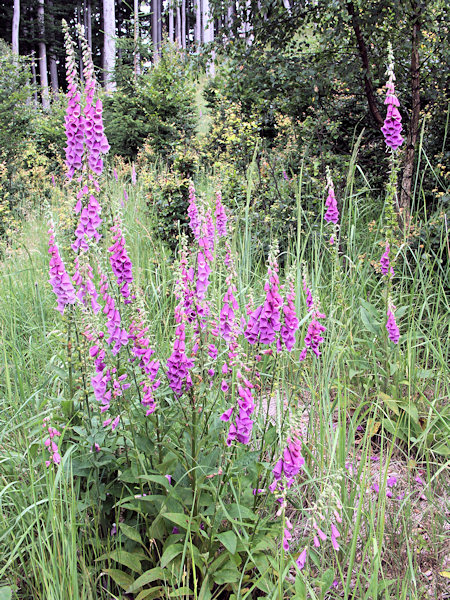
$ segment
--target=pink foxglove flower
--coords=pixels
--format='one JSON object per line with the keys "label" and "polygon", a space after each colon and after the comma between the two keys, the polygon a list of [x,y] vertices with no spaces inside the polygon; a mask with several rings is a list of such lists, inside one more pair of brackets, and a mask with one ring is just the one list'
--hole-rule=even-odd
{"label": "pink foxglove flower", "polygon": [[304,548],[304,549],[299,555],[296,561],[296,563],[299,569],[302,570],[304,569],[306,563],[307,555],[307,548]]}
{"label": "pink foxglove flower", "polygon": [[388,242],[386,242],[385,251],[381,257],[380,261],[381,271],[383,275],[389,275],[390,279],[394,276],[394,272],[393,268],[390,264],[389,254],[390,252],[390,247]]}
{"label": "pink foxglove flower", "polygon": [[296,315],[295,300],[294,281],[292,275],[289,275],[285,286],[287,289],[286,298],[282,310],[283,324],[280,331],[280,337],[277,341],[278,349],[281,350],[282,343],[290,353],[295,345],[295,334],[299,327],[299,321]]}
{"label": "pink foxglove flower", "polygon": [[67,176],[71,180],[76,170],[81,170],[82,166],[84,147],[84,140],[85,120],[81,108],[81,97],[77,88],[78,78],[76,63],[76,57],[74,45],[68,30],[67,23],[63,21],[66,51],[66,75],[68,86],[67,96],[68,102],[65,119],[65,126],[67,145],[65,150],[66,156],[66,164],[68,169]]}
{"label": "pink foxglove flower", "polygon": [[49,249],[48,251],[51,256],[49,263],[49,273],[50,277],[49,281],[57,298],[58,310],[63,314],[65,306],[69,304],[75,304],[76,300],[75,290],[59,253],[58,247],[55,241],[54,233],[52,224],[50,224],[49,232]]}
{"label": "pink foxglove flower", "polygon": [[250,344],[254,344],[258,342],[264,344],[270,344],[274,342],[277,334],[281,328],[280,312],[283,302],[279,292],[278,266],[276,256],[278,252],[278,245],[275,243],[271,249],[269,255],[268,275],[264,288],[266,295],[264,303],[254,310],[250,315],[244,335]]}
{"label": "pink foxglove flower", "polygon": [[45,418],[43,423],[43,427],[47,430],[48,438],[43,442],[48,451],[50,455],[50,459],[45,461],[46,466],[49,467],[52,463],[57,465],[61,463],[61,454],[60,456],[58,445],[56,439],[62,435],[57,429],[52,427],[48,425],[49,421],[49,418]]}
{"label": "pink foxglove flower", "polygon": [[125,242],[121,227],[121,222],[120,217],[116,216],[113,227],[110,229],[113,233],[113,245],[108,250],[110,253],[110,262],[113,272],[116,277],[120,292],[127,302],[130,295],[129,285],[133,282],[132,263],[126,251]]}
{"label": "pink foxglove flower", "polygon": [[[284,476],[286,479],[286,487],[291,487],[295,477],[299,472],[305,461],[301,453],[301,442],[299,438],[296,437],[292,438],[288,438],[286,447],[283,452],[283,457],[278,460],[272,472],[274,477],[274,483],[278,483]],[[276,484],[273,489],[277,489]]]}
{"label": "pink foxglove flower", "polygon": [[306,293],[306,302],[308,310],[311,315],[311,320],[308,326],[307,334],[304,340],[305,345],[300,354],[299,359],[301,363],[306,358],[308,350],[311,350],[318,358],[320,355],[319,346],[324,340],[322,333],[326,331],[326,328],[318,321],[326,316],[320,312],[318,303],[314,301],[313,297],[306,283],[306,277],[304,277],[303,286]]}
{"label": "pink foxglove flower", "polygon": [[193,367],[194,363],[193,360],[187,357],[185,351],[185,327],[184,323],[180,323],[177,328],[175,334],[176,338],[173,347],[173,351],[167,362],[167,376],[169,381],[169,385],[173,391],[178,396],[180,396],[192,386],[192,380],[189,371]]}
{"label": "pink foxglove flower", "polygon": [[386,329],[387,329],[389,338],[394,344],[398,344],[399,338],[400,336],[399,329],[396,322],[393,310],[395,309],[391,304],[388,310],[387,315]]}
{"label": "pink foxglove flower", "polygon": [[328,172],[327,181],[328,179],[328,196],[325,202],[326,211],[324,216],[324,220],[333,224],[337,224],[339,219],[339,213],[335,196],[334,188],[333,183],[331,177]]}
{"label": "pink foxglove flower", "polygon": [[201,225],[198,208],[196,202],[195,189],[192,184],[189,188],[189,199],[188,210],[189,224],[195,238],[198,242],[201,234]]}
{"label": "pink foxglove flower", "polygon": [[398,108],[400,104],[395,92],[395,85],[394,64],[392,50],[393,49],[389,48],[389,63],[387,72],[388,76],[388,80],[386,84],[386,98],[384,103],[387,107],[387,112],[383,127],[381,129],[388,147],[395,151],[403,144],[403,138],[401,134],[402,130],[402,118]]}
{"label": "pink foxglove flower", "polygon": [[215,210],[216,226],[219,237],[223,237],[227,235],[227,216],[224,207],[222,203],[222,197],[219,191],[216,194],[216,205]]}

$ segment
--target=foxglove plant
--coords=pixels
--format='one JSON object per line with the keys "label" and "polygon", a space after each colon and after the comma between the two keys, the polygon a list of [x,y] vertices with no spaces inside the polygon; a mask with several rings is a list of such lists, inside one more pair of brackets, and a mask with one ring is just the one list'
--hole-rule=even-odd
{"label": "foxglove plant", "polygon": [[293,269],[288,275],[284,288],[287,290],[285,300],[282,309],[282,317],[283,323],[280,332],[280,336],[277,340],[277,349],[279,353],[282,350],[283,344],[290,353],[293,349],[295,344],[295,334],[299,327],[299,321],[296,315],[294,281],[295,277]]}
{"label": "foxglove plant", "polygon": [[394,313],[395,308],[390,300],[388,303],[387,318],[386,327],[390,341],[394,343],[394,344],[398,344],[400,335],[398,326],[397,325]]}
{"label": "foxglove plant", "polygon": [[387,71],[388,79],[386,86],[386,97],[384,103],[387,107],[387,112],[383,127],[381,129],[385,139],[386,145],[395,152],[403,143],[403,138],[401,134],[402,128],[402,118],[398,108],[400,106],[399,101],[395,93],[395,88],[394,59],[391,45],[389,43],[388,56],[389,63]]}
{"label": "foxglove plant", "polygon": [[216,193],[216,201],[215,212],[216,224],[217,232],[219,237],[227,237],[227,216],[224,207],[222,203],[222,198],[221,194],[218,190]]}
{"label": "foxglove plant", "polygon": [[339,218],[339,213],[335,196],[334,187],[329,168],[327,166],[327,180],[328,194],[327,198],[325,202],[326,211],[324,215],[324,220],[328,223],[330,223],[333,227],[332,233],[329,241],[330,245],[333,245],[337,237],[338,226]]}
{"label": "foxglove plant", "polygon": [[253,345],[259,343],[268,345],[274,342],[281,327],[280,311],[283,304],[283,300],[279,292],[278,266],[276,257],[278,253],[278,245],[276,241],[272,246],[269,253],[267,279],[264,288],[266,295],[264,303],[258,307],[250,314],[244,335],[249,343]]}
{"label": "foxglove plant", "polygon": [[54,229],[54,224],[50,222],[48,231],[49,237],[49,249],[48,251],[51,256],[49,263],[49,273],[50,277],[49,281],[57,298],[58,310],[63,314],[66,306],[75,304],[77,300],[74,287],[68,274],[64,263],[60,255],[58,246],[55,240]]}
{"label": "foxglove plant", "polygon": [[389,242],[386,241],[385,251],[381,257],[380,262],[381,271],[384,276],[388,276],[391,280],[394,275],[394,271],[389,258],[390,251],[390,247]]}
{"label": "foxglove plant", "polygon": [[308,350],[311,350],[318,358],[320,355],[319,346],[324,340],[322,334],[327,330],[318,320],[325,318],[324,314],[320,312],[320,307],[317,301],[315,301],[307,284],[306,272],[303,279],[303,288],[305,292],[307,308],[311,318],[308,327],[307,334],[303,341],[305,345],[300,354],[299,359],[301,363],[306,358]]}

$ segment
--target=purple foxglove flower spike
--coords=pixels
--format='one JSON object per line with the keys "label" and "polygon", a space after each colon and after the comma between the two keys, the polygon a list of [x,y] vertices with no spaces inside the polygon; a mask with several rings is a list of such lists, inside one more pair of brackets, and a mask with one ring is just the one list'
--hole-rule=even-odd
{"label": "purple foxglove flower spike", "polygon": [[189,188],[189,203],[187,212],[190,220],[190,227],[197,242],[200,239],[201,227],[198,208],[196,202],[195,189],[192,184]]}
{"label": "purple foxglove flower spike", "polygon": [[250,314],[246,329],[244,334],[249,343],[253,345],[258,342],[264,344],[270,344],[275,341],[277,332],[281,329],[280,313],[283,302],[279,292],[278,266],[276,257],[278,253],[278,244],[275,242],[269,254],[268,276],[264,288],[266,292],[266,298],[263,304],[257,308]]}
{"label": "purple foxglove flower spike", "polygon": [[400,104],[395,92],[394,60],[391,46],[389,43],[389,63],[387,71],[388,76],[388,80],[386,84],[386,98],[384,104],[387,105],[387,112],[383,127],[381,129],[388,147],[395,151],[403,144],[403,138],[401,134],[402,130],[402,118],[398,108]]}
{"label": "purple foxglove flower spike", "polygon": [[328,171],[327,177],[328,185],[328,196],[325,202],[325,206],[327,209],[324,216],[324,220],[327,222],[330,222],[336,225],[339,219],[339,213],[335,196],[333,182]]}
{"label": "purple foxglove flower spike", "polygon": [[380,261],[381,271],[383,275],[387,276],[388,275],[390,279],[394,276],[394,272],[393,268],[390,264],[389,254],[390,252],[390,247],[388,242],[386,242],[385,251],[381,257]]}
{"label": "purple foxglove flower spike", "polygon": [[399,338],[400,336],[399,329],[396,322],[394,314],[394,308],[391,303],[387,312],[387,317],[386,328],[388,332],[388,337],[394,344],[398,344]]}
{"label": "purple foxglove flower spike", "polygon": [[221,193],[219,190],[216,194],[216,205],[215,210],[216,226],[219,237],[223,237],[227,235],[227,216],[224,207],[222,203],[222,198]]}
{"label": "purple foxglove flower spike", "polygon": [[193,366],[194,364],[193,360],[188,358],[185,353],[185,326],[183,322],[177,326],[175,335],[176,337],[173,348],[173,351],[167,362],[167,376],[169,381],[169,385],[175,394],[180,396],[192,386],[192,380],[189,371]]}
{"label": "purple foxglove flower spike", "polygon": [[76,303],[76,297],[75,290],[59,253],[59,250],[54,237],[53,225],[50,223],[48,232],[49,234],[49,247],[48,251],[51,256],[49,263],[49,273],[50,277],[49,281],[57,298],[58,310],[63,314],[66,305]]}
{"label": "purple foxglove flower spike", "polygon": [[125,246],[125,240],[122,231],[120,218],[116,215],[112,229],[114,243],[108,250],[110,253],[110,262],[113,272],[116,277],[120,292],[125,299],[126,302],[129,302],[130,292],[129,285],[133,282],[132,263],[127,253]]}
{"label": "purple foxglove flower spike", "polygon": [[300,354],[299,361],[302,362],[306,357],[309,348],[318,358],[320,355],[319,346],[324,340],[321,334],[327,330],[317,319],[325,318],[324,314],[320,312],[318,303],[314,301],[313,297],[306,283],[306,277],[304,277],[303,283],[303,287],[306,293],[306,303],[311,316],[311,320],[308,327],[307,334],[304,340],[305,346]]}
{"label": "purple foxglove flower spike", "polygon": [[299,321],[296,315],[295,303],[295,294],[293,276],[288,277],[286,284],[287,290],[285,303],[282,308],[282,314],[284,322],[280,331],[280,337],[277,343],[280,342],[280,350],[281,348],[281,343],[283,343],[288,351],[291,352],[295,344],[295,334],[299,327]]}

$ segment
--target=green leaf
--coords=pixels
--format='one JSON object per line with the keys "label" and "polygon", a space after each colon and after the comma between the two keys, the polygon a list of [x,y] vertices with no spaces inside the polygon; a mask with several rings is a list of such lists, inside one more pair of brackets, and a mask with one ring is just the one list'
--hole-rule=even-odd
{"label": "green leaf", "polygon": [[295,581],[295,595],[292,600],[307,600],[307,594],[306,585],[305,583],[297,573],[297,575]]}
{"label": "green leaf", "polygon": [[10,587],[6,586],[7,587],[1,587],[0,590],[0,600],[11,600],[12,596],[12,590]]}
{"label": "green leaf", "polygon": [[419,424],[419,414],[416,405],[410,402],[411,403],[401,403],[400,406],[410,417],[414,423]]}
{"label": "green leaf", "polygon": [[265,577],[264,575],[257,580],[253,584],[260,590],[268,594],[270,593],[271,589],[272,589],[270,584]]}
{"label": "green leaf", "polygon": [[184,545],[180,543],[175,543],[177,544],[172,544],[167,547],[163,554],[161,558],[161,562],[160,564],[161,568],[165,568],[173,559],[183,552]]}
{"label": "green leaf", "polygon": [[173,591],[169,594],[169,597],[177,597],[186,595],[194,595],[194,592],[188,587],[185,586]]}
{"label": "green leaf", "polygon": [[156,567],[149,570],[144,573],[134,581],[130,587],[125,591],[128,593],[134,593],[140,588],[159,579],[164,580],[164,575],[163,571],[161,567]]}
{"label": "green leaf", "polygon": [[124,523],[119,523],[119,527],[121,532],[128,538],[142,545],[143,545],[142,539],[138,531],[134,528]]}
{"label": "green leaf", "polygon": [[167,519],[171,521],[184,529],[189,529],[193,531],[198,531],[198,524],[194,521],[187,515],[183,513],[163,513],[162,516]]}
{"label": "green leaf", "polygon": [[133,577],[130,575],[120,570],[116,569],[104,569],[103,572],[110,576],[117,585],[126,591],[133,581]]}
{"label": "green leaf", "polygon": [[379,322],[375,319],[373,315],[368,312],[362,305],[360,308],[360,313],[362,322],[366,330],[377,335],[378,335],[380,331],[380,327]]}
{"label": "green leaf", "polygon": [[163,597],[163,593],[164,589],[162,586],[159,586],[148,589],[142,590],[138,595],[135,600],[150,600],[154,598],[158,598],[158,600]]}
{"label": "green leaf", "polygon": [[235,554],[236,550],[237,542],[237,538],[236,534],[232,531],[228,531],[220,533],[215,536],[231,554]]}
{"label": "green leaf", "polygon": [[97,561],[108,559],[108,558],[117,562],[138,573],[142,572],[141,562],[135,555],[131,553],[121,549],[116,549],[98,558]]}
{"label": "green leaf", "polygon": [[382,392],[379,392],[379,396],[383,403],[399,417],[400,413],[398,406],[396,402],[393,398]]}
{"label": "green leaf", "polygon": [[235,565],[230,564],[215,572],[212,577],[213,577],[214,582],[218,585],[229,583],[235,583],[239,581],[241,574]]}
{"label": "green leaf", "polygon": [[320,581],[321,589],[322,593],[324,593],[329,590],[332,585],[334,578],[334,570],[330,568],[322,575]]}
{"label": "green leaf", "polygon": [[208,573],[203,581],[203,582],[199,593],[198,600],[211,600],[212,596],[210,588],[209,575]]}

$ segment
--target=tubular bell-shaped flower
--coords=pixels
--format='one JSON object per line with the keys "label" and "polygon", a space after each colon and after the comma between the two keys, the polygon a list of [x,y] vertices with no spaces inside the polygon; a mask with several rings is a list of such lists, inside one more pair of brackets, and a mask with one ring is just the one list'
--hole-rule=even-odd
{"label": "tubular bell-shaped flower", "polygon": [[169,385],[175,394],[180,396],[192,386],[192,380],[189,371],[194,366],[194,361],[188,358],[185,352],[185,323],[180,323],[177,327],[175,334],[176,337],[173,348],[173,352],[167,361],[167,376],[169,381]]}
{"label": "tubular bell-shaped flower", "polygon": [[309,348],[318,358],[320,355],[319,346],[323,341],[322,333],[326,331],[326,329],[318,320],[326,317],[324,314],[320,312],[318,302],[315,301],[308,287],[306,280],[306,273],[303,280],[303,285],[306,295],[306,302],[308,310],[311,316],[311,320],[308,327],[307,334],[304,340],[305,345],[300,354],[299,359],[301,363],[306,357]]}
{"label": "tubular bell-shaped flower", "polygon": [[292,351],[295,344],[295,334],[299,326],[299,321],[296,315],[295,303],[294,276],[293,270],[288,275],[285,287],[287,289],[285,302],[282,308],[283,323],[280,332],[280,337],[277,341],[277,347],[278,351],[281,351],[283,343],[289,352]]}
{"label": "tubular bell-shaped flower", "polygon": [[48,251],[51,256],[49,263],[49,273],[50,277],[49,281],[57,298],[58,310],[63,314],[65,306],[76,303],[76,296],[74,287],[71,281],[59,252],[58,246],[55,240],[54,232],[52,223],[50,223],[48,232],[49,236],[49,247]]}
{"label": "tubular bell-shaped flower", "polygon": [[221,192],[217,190],[216,195],[216,203],[215,210],[216,226],[219,237],[223,237],[227,235],[227,216],[224,207],[222,203],[222,199]]}
{"label": "tubular bell-shaped flower", "polygon": [[399,101],[395,93],[395,88],[394,59],[391,45],[389,43],[388,56],[389,63],[387,71],[388,76],[388,80],[386,84],[386,98],[384,104],[387,105],[387,112],[383,127],[381,129],[388,147],[395,151],[403,144],[403,138],[401,134],[402,130],[402,118],[398,108],[400,106]]}
{"label": "tubular bell-shaped flower", "polygon": [[245,337],[251,345],[259,342],[263,344],[270,344],[275,341],[276,335],[281,329],[280,312],[283,301],[279,292],[278,266],[276,257],[278,253],[278,245],[276,241],[271,248],[269,255],[268,276],[264,288],[266,292],[265,302],[250,314],[245,333]]}
{"label": "tubular bell-shaped flower", "polygon": [[394,313],[395,308],[390,300],[389,302],[387,316],[386,328],[387,330],[389,339],[395,344],[399,344],[398,343],[400,336],[399,329],[397,325]]}
{"label": "tubular bell-shaped flower", "polygon": [[127,253],[125,245],[125,239],[122,232],[120,216],[116,215],[113,227],[110,229],[113,233],[113,245],[107,249],[110,254],[110,262],[113,273],[116,277],[121,295],[125,298],[125,302],[129,302],[130,291],[129,286],[133,282],[132,263]]}
{"label": "tubular bell-shaped flower", "polygon": [[328,196],[325,202],[326,211],[323,219],[327,222],[330,222],[336,225],[339,219],[339,213],[336,200],[333,183],[329,169],[327,167],[327,178]]}
{"label": "tubular bell-shaped flower", "polygon": [[385,251],[381,257],[380,261],[381,271],[383,275],[388,276],[391,278],[394,276],[394,272],[393,268],[390,264],[389,254],[390,252],[390,247],[389,242],[386,241]]}

